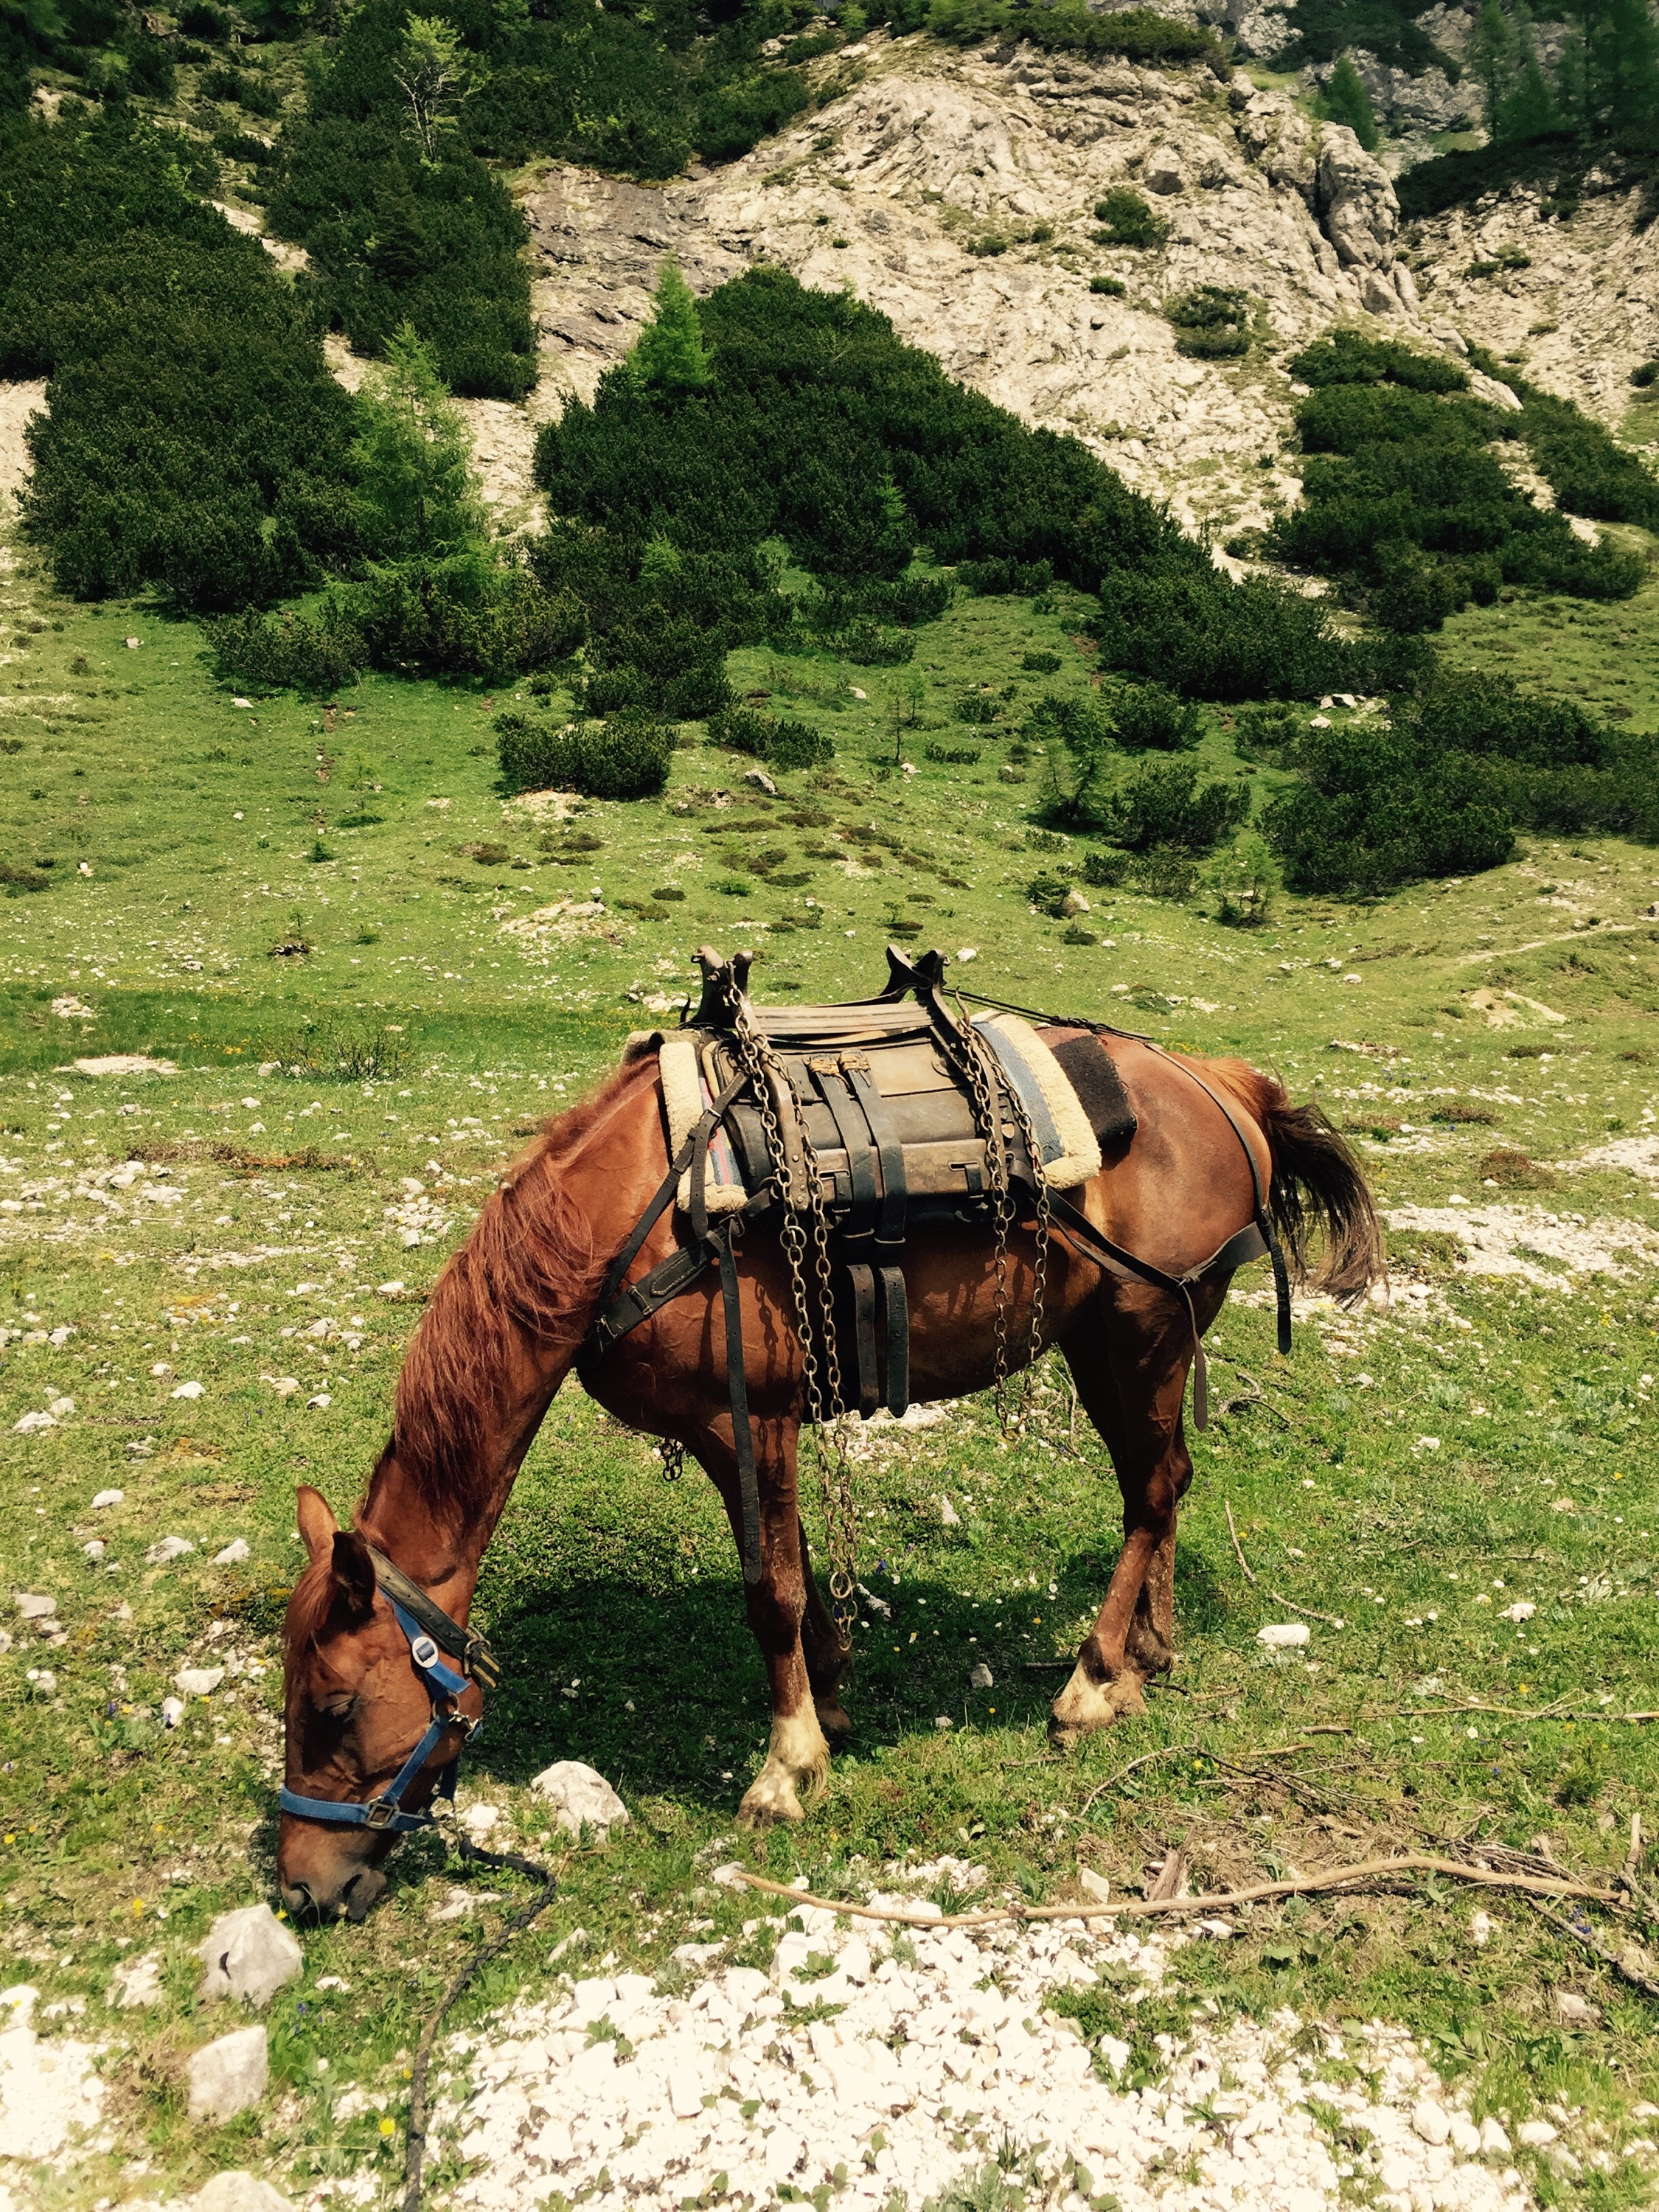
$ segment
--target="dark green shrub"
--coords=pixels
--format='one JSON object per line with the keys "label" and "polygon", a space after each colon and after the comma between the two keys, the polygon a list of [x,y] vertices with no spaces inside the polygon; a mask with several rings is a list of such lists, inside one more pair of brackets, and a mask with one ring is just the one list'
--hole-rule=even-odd
{"label": "dark green shrub", "polygon": [[954,719],[961,722],[974,726],[988,726],[998,720],[1001,711],[1001,702],[993,692],[975,688],[965,692],[957,698],[953,709]]}
{"label": "dark green shrub", "polygon": [[1202,284],[1177,299],[1165,310],[1169,319],[1177,331],[1176,347],[1180,353],[1199,358],[1224,358],[1242,356],[1249,352],[1251,341],[1249,326],[1250,310],[1247,296],[1242,290]]}
{"label": "dark green shrub", "polygon": [[568,657],[580,645],[583,633],[582,611],[572,598],[548,594],[527,570],[491,563],[414,560],[370,566],[367,580],[344,592],[344,605],[377,665],[392,669],[473,673],[494,682]]}
{"label": "dark green shrub", "polygon": [[1197,708],[1160,684],[1124,684],[1111,700],[1109,710],[1118,744],[1127,751],[1192,750],[1200,740],[1203,726]]}
{"label": "dark green shrub", "polygon": [[1130,866],[1129,880],[1134,888],[1147,896],[1181,902],[1191,897],[1197,887],[1198,870],[1189,854],[1182,848],[1157,845],[1136,857]]}
{"label": "dark green shrub", "polygon": [[1118,53],[1135,61],[1169,62],[1221,57],[1214,36],[1140,6],[1106,15],[1093,15],[1074,0],[1044,0],[1037,6],[1019,6],[1012,0],[932,0],[926,15],[926,27],[934,36],[958,46],[974,46],[993,37],[1021,38],[1050,49]]}
{"label": "dark green shrub", "polygon": [[1514,850],[1514,830],[1500,769],[1465,752],[1440,753],[1409,729],[1379,729],[1375,723],[1354,723],[1304,733],[1297,751],[1307,781],[1274,799],[1262,817],[1262,833],[1283,866],[1286,883],[1292,890],[1376,892],[1425,877],[1475,872],[1504,863]]}
{"label": "dark green shrub", "polygon": [[1102,666],[1163,681],[1187,697],[1221,701],[1316,697],[1328,689],[1372,692],[1395,689],[1427,655],[1418,640],[1344,640],[1334,633],[1322,605],[1262,579],[1234,585],[1212,569],[1194,574],[1154,569],[1116,575],[1101,593],[1101,612],[1094,623]]}
{"label": "dark green shrub", "polygon": [[1232,736],[1236,750],[1247,759],[1283,764],[1301,735],[1303,720],[1286,706],[1274,705],[1243,708],[1237,716]]}
{"label": "dark green shrub", "polygon": [[88,599],[157,588],[180,607],[223,611],[300,590],[356,549],[349,481],[353,404],[328,374],[313,328],[263,249],[197,199],[185,181],[196,152],[123,110],[51,125],[32,120],[0,139],[0,377],[50,376],[49,412],[27,431],[35,471],[24,502],[25,529],[48,550],[58,587]]}
{"label": "dark green shrub", "polygon": [[1659,360],[1652,360],[1640,365],[1632,372],[1630,380],[1632,386],[1639,389],[1646,390],[1659,381]]}
{"label": "dark green shrub", "polygon": [[915,657],[916,641],[902,630],[884,629],[872,621],[860,620],[852,623],[845,630],[826,635],[824,644],[841,657],[862,666],[895,666],[907,665]]}
{"label": "dark green shrub", "polygon": [[509,712],[494,720],[502,781],[509,793],[536,788],[568,788],[594,798],[621,800],[655,796],[665,787],[673,750],[672,732],[648,714],[621,710],[601,724],[575,723],[562,728]]}
{"label": "dark green shrub", "polygon": [[1105,888],[1115,887],[1124,883],[1129,869],[1129,860],[1124,853],[1110,849],[1096,848],[1088,852],[1084,860],[1083,869],[1084,881],[1092,887]]}
{"label": "dark green shrub", "polygon": [[924,757],[933,763],[949,765],[976,765],[981,759],[981,748],[972,745],[951,745],[929,739],[924,745]]}
{"label": "dark green shrub", "polygon": [[1089,291],[1094,295],[1121,297],[1127,295],[1127,286],[1120,280],[1110,276],[1097,275],[1090,279]]}
{"label": "dark green shrub", "polygon": [[1027,887],[1029,902],[1051,919],[1060,918],[1064,903],[1073,889],[1070,878],[1063,874],[1051,871],[1040,872],[1032,878]]}
{"label": "dark green shrub", "polygon": [[1346,327],[1335,330],[1296,355],[1289,364],[1291,374],[1316,389],[1334,384],[1393,382],[1404,388],[1435,394],[1468,389],[1468,372],[1443,355],[1426,355],[1396,341],[1378,339]]}
{"label": "dark green shrub", "polygon": [[1336,64],[1319,104],[1323,118],[1348,126],[1366,152],[1375,152],[1382,141],[1369,96],[1351,57],[1345,53]]}
{"label": "dark green shrub", "polygon": [[187,0],[178,16],[178,27],[184,36],[215,43],[223,42],[230,34],[231,22],[228,13],[211,0]]}
{"label": "dark green shrub", "polygon": [[1038,649],[1024,653],[1020,665],[1024,671],[1035,673],[1050,675],[1057,672],[1062,665],[1060,654]]}
{"label": "dark green shrub", "polygon": [[1125,185],[1111,188],[1094,209],[1096,221],[1103,226],[1101,242],[1132,247],[1154,247],[1161,243],[1167,229],[1164,222],[1140,192]]}
{"label": "dark green shrub", "polygon": [[834,741],[828,734],[799,720],[772,718],[744,708],[732,708],[710,718],[708,732],[709,743],[757,757],[780,769],[791,770],[821,765],[835,757]]}
{"label": "dark green shrub", "polygon": [[315,614],[296,611],[263,614],[252,611],[210,623],[207,634],[221,672],[262,688],[292,689],[311,695],[331,694],[351,684],[370,659],[368,643],[337,601],[326,599]]}
{"label": "dark green shrub", "polygon": [[1213,781],[1200,784],[1196,767],[1185,763],[1147,764],[1096,802],[1093,816],[1103,832],[1117,846],[1139,852],[1165,847],[1188,853],[1206,853],[1249,818],[1250,791],[1245,783]]}

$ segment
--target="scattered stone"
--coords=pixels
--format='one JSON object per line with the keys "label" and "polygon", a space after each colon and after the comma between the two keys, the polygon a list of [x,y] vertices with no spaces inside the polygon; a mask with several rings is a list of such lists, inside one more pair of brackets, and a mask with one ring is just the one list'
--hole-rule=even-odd
{"label": "scattered stone", "polygon": [[193,1542],[175,1535],[168,1535],[149,1547],[144,1555],[147,1565],[160,1565],[170,1564],[194,1552],[196,1547]]}
{"label": "scattered stone", "polygon": [[82,1547],[83,1553],[90,1561],[96,1563],[102,1560],[107,1550],[107,1546],[103,1540],[94,1539],[84,1543]]}
{"label": "scattered stone", "polygon": [[290,1930],[277,1921],[268,1905],[263,1901],[220,1916],[198,1948],[207,1971],[199,1994],[204,2000],[234,1996],[261,2008],[277,1990],[301,1975],[303,1969],[303,1951]]}
{"label": "scattered stone", "polygon": [[778,793],[778,786],[762,769],[753,768],[745,772],[742,781],[756,786],[768,796],[775,797]]}
{"label": "scattered stone", "polygon": [[1427,2097],[1419,2100],[1411,2114],[1413,2130],[1425,2142],[1437,2147],[1449,2141],[1451,2130],[1450,2118],[1443,2106],[1432,2099]]}
{"label": "scattered stone", "polygon": [[177,1073],[176,1063],[141,1054],[111,1054],[78,1058],[72,1064],[76,1072],[88,1077],[111,1077],[153,1073],[169,1075]]}
{"label": "scattered stone", "polygon": [[169,1730],[176,1729],[184,1718],[185,1708],[182,1699],[175,1696],[167,1698],[162,1701],[160,1711],[164,1727]]}
{"label": "scattered stone", "polygon": [[92,1510],[98,1510],[108,1509],[125,1504],[125,1492],[118,1488],[104,1489],[96,1493],[91,1500]]}
{"label": "scattered stone", "polygon": [[213,2176],[190,2201],[190,2212],[291,2212],[291,2202],[268,2181],[241,2170],[233,2170]]}
{"label": "scattered stone", "polygon": [[605,1778],[591,1767],[574,1760],[557,1761],[532,1779],[530,1790],[555,1808],[557,1825],[573,1836],[579,1836],[585,1824],[592,1827],[603,1840],[612,1826],[628,1825],[630,1816],[621,1799]]}
{"label": "scattered stone", "polygon": [[939,1513],[942,1524],[946,1527],[956,1527],[961,1525],[960,1517],[948,1496],[941,1495],[939,1500]]}
{"label": "scattered stone", "polygon": [[1310,1629],[1304,1623],[1267,1624],[1258,1631],[1256,1639],[1259,1644],[1269,1649],[1287,1650],[1306,1646],[1310,1642]]}
{"label": "scattered stone", "polygon": [[262,2100],[269,2081],[268,2033],[262,2025],[227,2034],[197,2051],[188,2062],[189,2112],[191,2118],[228,2119]]}
{"label": "scattered stone", "polygon": [[245,1539],[237,1538],[214,1556],[211,1563],[217,1566],[236,1565],[245,1562],[250,1558],[250,1547]]}
{"label": "scattered stone", "polygon": [[23,1620],[30,1621],[49,1619],[57,1613],[57,1598],[48,1595],[19,1592],[15,1594],[15,1603],[17,1613]]}
{"label": "scattered stone", "polygon": [[26,1678],[39,1696],[50,1697],[55,1694],[58,1686],[56,1674],[52,1670],[46,1668],[29,1668],[26,1674]]}
{"label": "scattered stone", "polygon": [[1516,2130],[1516,2138],[1522,2147],[1531,2148],[1542,2148],[1556,2142],[1559,2131],[1552,2123],[1541,2119],[1524,2121]]}
{"label": "scattered stone", "polygon": [[179,1669],[173,1677],[175,1687],[185,1696],[207,1697],[218,1688],[224,1679],[226,1668],[221,1667],[214,1668],[188,1668]]}
{"label": "scattered stone", "polygon": [[953,1717],[947,1716],[937,1716],[934,1723],[936,1730],[942,1733],[950,1731],[954,1726]]}
{"label": "scattered stone", "polygon": [[1110,1900],[1110,1882],[1090,1868],[1080,1868],[1077,1877],[1079,1885],[1085,1897],[1097,1903],[1104,1904]]}
{"label": "scattered stone", "polygon": [[1509,2157],[1512,2148],[1508,2133],[1496,2118],[1488,2116],[1480,2122],[1479,2130],[1480,2148],[1483,2154]]}
{"label": "scattered stone", "polygon": [[198,1381],[185,1381],[174,1388],[169,1395],[173,1400],[196,1401],[205,1395],[204,1386]]}
{"label": "scattered stone", "polygon": [[1559,2016],[1570,2026],[1579,2027],[1598,2025],[1602,2018],[1601,2008],[1574,1992],[1562,1990],[1556,1993],[1555,2002]]}
{"label": "scattered stone", "polygon": [[986,1662],[980,1661],[975,1663],[969,1672],[969,1680],[971,1689],[984,1691],[994,1687],[994,1679],[991,1669]]}
{"label": "scattered stone", "polygon": [[161,1954],[153,1952],[116,1966],[105,2002],[113,2008],[125,2009],[147,2008],[161,2002],[164,1993],[161,1978]]}
{"label": "scattered stone", "polygon": [[1471,1915],[1470,1929],[1472,1938],[1477,1946],[1484,1948],[1496,1930],[1496,1923],[1492,1916],[1483,1911],[1478,1910]]}
{"label": "scattered stone", "polygon": [[1143,181],[1148,190],[1165,197],[1178,194],[1184,188],[1186,178],[1180,155],[1175,148],[1165,145],[1154,149],[1146,157],[1142,173]]}
{"label": "scattered stone", "polygon": [[395,1279],[379,1285],[377,1294],[386,1297],[394,1297],[402,1294],[406,1287],[404,1282],[400,1279]]}
{"label": "scattered stone", "polygon": [[970,963],[978,957],[978,949],[971,946],[959,947],[955,957],[959,963]]}
{"label": "scattered stone", "polygon": [[468,1808],[460,1816],[460,1825],[477,1840],[490,1832],[499,1824],[501,1817],[500,1808],[488,1804],[478,1804]]}
{"label": "scattered stone", "polygon": [[314,1394],[307,1400],[307,1409],[325,1410],[332,1404],[331,1394],[325,1391]]}
{"label": "scattered stone", "polygon": [[43,1410],[34,1410],[24,1413],[13,1425],[13,1433],[28,1435],[54,1429],[58,1424],[52,1414]]}
{"label": "scattered stone", "polygon": [[1535,1604],[1525,1601],[1517,1601],[1498,1613],[1498,1618],[1519,1624],[1533,1618],[1537,1611]]}

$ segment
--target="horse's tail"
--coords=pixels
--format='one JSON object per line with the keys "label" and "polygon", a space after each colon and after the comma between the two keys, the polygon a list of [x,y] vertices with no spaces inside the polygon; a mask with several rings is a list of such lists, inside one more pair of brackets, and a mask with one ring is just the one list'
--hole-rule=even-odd
{"label": "horse's tail", "polygon": [[[1356,1302],[1386,1273],[1382,1232],[1369,1188],[1355,1155],[1317,1103],[1293,1104],[1278,1079],[1252,1070],[1249,1106],[1268,1142],[1272,1160],[1269,1210],[1293,1277],[1347,1303]],[[1323,1248],[1316,1267],[1310,1268],[1310,1247],[1322,1231]]]}

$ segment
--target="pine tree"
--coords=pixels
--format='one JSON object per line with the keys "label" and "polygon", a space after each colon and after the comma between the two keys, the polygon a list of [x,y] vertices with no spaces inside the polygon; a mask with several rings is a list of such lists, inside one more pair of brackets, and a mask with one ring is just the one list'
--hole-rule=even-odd
{"label": "pine tree", "polygon": [[1369,97],[1352,58],[1345,53],[1338,61],[1325,89],[1321,109],[1326,119],[1350,127],[1366,152],[1375,152],[1382,139]]}
{"label": "pine tree", "polygon": [[704,339],[695,298],[672,255],[665,263],[654,292],[654,318],[642,330],[628,357],[629,370],[637,389],[675,392],[704,388],[713,380],[712,352]]}
{"label": "pine tree", "polygon": [[488,557],[488,530],[472,467],[471,438],[464,416],[438,374],[434,355],[406,321],[388,342],[385,367],[371,376],[358,396],[359,430],[351,452],[358,478],[357,508],[364,544],[373,559],[426,562]]}
{"label": "pine tree", "polygon": [[1516,69],[1511,90],[1502,99],[1492,118],[1493,137],[1496,140],[1518,142],[1534,138],[1560,127],[1564,119],[1539,63],[1534,38],[1532,17],[1525,0],[1517,0],[1515,27]]}
{"label": "pine tree", "polygon": [[[1499,0],[1483,0],[1471,42],[1470,60],[1485,88],[1488,126],[1496,133],[1498,114],[1513,88],[1515,71],[1515,46],[1511,25]],[[1589,5],[1600,6],[1602,0],[1589,0]]]}

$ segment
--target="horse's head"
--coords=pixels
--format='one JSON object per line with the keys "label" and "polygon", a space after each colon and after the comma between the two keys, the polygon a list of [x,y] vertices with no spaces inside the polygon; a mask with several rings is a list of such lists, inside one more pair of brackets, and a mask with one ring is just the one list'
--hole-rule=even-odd
{"label": "horse's head", "polygon": [[[377,1583],[374,1559],[362,1535],[341,1528],[319,1492],[304,1486],[298,1490],[298,1524],[311,1564],[290,1598],[285,1634],[285,1767],[277,1856],[278,1886],[290,1911],[330,1917],[341,1911],[359,1922],[386,1884],[379,1869],[397,1834],[418,1825],[444,1767],[453,1760],[482,1708],[477,1685],[459,1683],[427,1637],[411,1635]],[[342,1808],[337,1814],[295,1811],[294,1799]],[[390,1805],[373,1808],[391,1790],[398,1803],[394,1818]],[[425,1741],[425,1755],[404,1775]],[[367,1820],[346,1808],[374,1810]]]}

